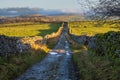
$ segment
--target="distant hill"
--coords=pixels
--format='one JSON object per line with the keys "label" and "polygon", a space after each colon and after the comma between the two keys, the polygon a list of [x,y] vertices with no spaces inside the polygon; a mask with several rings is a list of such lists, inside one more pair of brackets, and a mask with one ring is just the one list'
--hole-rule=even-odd
{"label": "distant hill", "polygon": [[51,22],[55,21],[53,22],[68,21],[79,21],[84,19],[84,18],[83,15],[82,17],[80,13],[76,13],[67,11],[57,10],[53,10],[49,9],[51,10],[48,9],[48,10],[37,8],[8,8],[4,9],[0,9],[0,23],[7,23],[22,22]]}
{"label": "distant hill", "polygon": [[39,14],[47,16],[53,16],[64,15],[77,14],[79,13],[64,12],[61,10],[57,10],[47,9],[49,10],[38,8],[7,8],[5,9],[0,9],[0,16],[14,17],[17,16],[26,15]]}
{"label": "distant hill", "polygon": [[61,22],[66,21],[80,21],[84,19],[84,17],[80,15],[74,15],[76,14],[72,15],[66,15],[52,16],[45,16],[38,14],[34,14],[30,15],[23,15],[15,17],[5,17],[1,16],[0,19],[0,23],[13,23],[26,22],[60,22],[63,21]]}
{"label": "distant hill", "polygon": [[56,21],[80,21],[84,19],[85,18],[81,15],[75,14],[67,14],[65,15],[66,14],[62,15],[52,16],[55,20],[56,18]]}

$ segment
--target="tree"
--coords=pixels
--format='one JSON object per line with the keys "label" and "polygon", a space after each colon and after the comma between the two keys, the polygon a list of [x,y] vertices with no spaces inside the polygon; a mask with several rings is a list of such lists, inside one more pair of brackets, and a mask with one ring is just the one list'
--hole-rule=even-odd
{"label": "tree", "polygon": [[95,9],[94,7],[94,11],[96,14],[100,14],[102,17],[102,19],[106,19],[110,17],[118,17],[119,20],[120,18],[120,0],[99,0],[99,4]]}
{"label": "tree", "polygon": [[101,20],[106,19],[107,19],[111,17],[117,17],[117,19],[120,19],[120,0],[97,0],[99,1],[96,0],[96,3],[95,0],[84,0],[84,2],[82,2],[79,0],[77,0],[80,5],[80,6],[85,7],[83,8],[88,10],[87,13],[89,14],[91,11],[92,15],[91,16],[95,19],[103,19]]}

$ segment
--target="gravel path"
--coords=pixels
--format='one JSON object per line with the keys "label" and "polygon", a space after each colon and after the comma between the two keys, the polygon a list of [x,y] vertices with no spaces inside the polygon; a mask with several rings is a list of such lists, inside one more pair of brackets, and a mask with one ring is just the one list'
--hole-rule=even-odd
{"label": "gravel path", "polygon": [[15,80],[77,80],[76,75],[75,77],[75,72],[74,67],[72,61],[72,53],[70,49],[69,48],[69,44],[65,36],[66,31],[68,30],[67,27],[68,24],[66,23],[64,23],[64,29],[59,39],[58,43],[53,50],[51,50],[44,60],[39,63],[38,63],[34,65],[30,68],[22,75]]}

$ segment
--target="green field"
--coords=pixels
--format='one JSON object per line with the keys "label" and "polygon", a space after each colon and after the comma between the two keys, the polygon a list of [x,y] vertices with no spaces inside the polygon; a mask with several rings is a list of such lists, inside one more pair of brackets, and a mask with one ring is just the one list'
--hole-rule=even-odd
{"label": "green field", "polygon": [[36,36],[45,36],[47,34],[51,34],[49,33],[56,32],[57,31],[61,24],[59,23],[33,23],[35,24],[31,23],[27,24],[29,23],[24,24],[26,23],[20,23],[18,24],[3,24],[5,25],[1,24],[0,25],[0,35],[14,36],[21,37]]}
{"label": "green field", "polygon": [[[109,23],[111,22],[106,22],[106,23],[102,25],[97,22],[91,21],[82,21],[80,22],[70,22],[69,25],[70,31],[72,34],[79,35],[83,35],[94,36],[96,34],[101,33],[105,33],[109,31],[120,31],[119,27],[120,29],[119,23],[113,24]],[[117,24],[117,28],[116,26]]]}

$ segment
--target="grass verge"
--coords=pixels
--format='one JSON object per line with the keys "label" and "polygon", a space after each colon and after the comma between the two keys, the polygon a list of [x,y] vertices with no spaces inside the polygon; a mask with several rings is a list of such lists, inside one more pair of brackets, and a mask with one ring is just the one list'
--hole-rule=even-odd
{"label": "grass verge", "polygon": [[73,56],[74,63],[76,64],[77,72],[79,76],[80,79],[78,80],[120,80],[119,74],[120,72],[120,58],[112,59],[111,59],[106,56],[97,56],[86,49],[82,49],[80,50],[81,49],[77,50]]}
{"label": "grass verge", "polygon": [[45,52],[35,51],[33,51],[29,53],[25,53],[12,56],[6,58],[0,57],[0,80],[13,80],[20,75],[27,69],[34,64],[41,61],[46,55]]}

